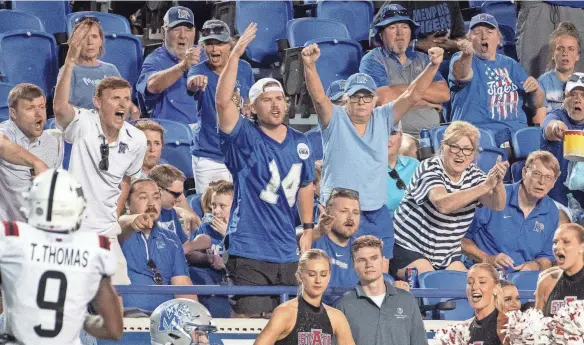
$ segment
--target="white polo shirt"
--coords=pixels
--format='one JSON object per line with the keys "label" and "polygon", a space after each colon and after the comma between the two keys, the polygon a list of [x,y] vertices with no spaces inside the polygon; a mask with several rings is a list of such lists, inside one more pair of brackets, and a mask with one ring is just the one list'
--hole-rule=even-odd
{"label": "white polo shirt", "polygon": [[124,176],[135,177],[140,177],[144,157],[147,147],[145,133],[125,121],[118,137],[118,141],[109,144],[109,167],[107,171],[99,170],[99,164],[101,157],[100,146],[103,142],[103,132],[98,112],[94,110],[75,108],[75,116],[72,122],[65,128],[57,121],[57,127],[62,130],[66,141],[72,143],[72,147],[69,170],[81,184],[88,204],[81,229],[95,231],[103,234],[117,223],[116,210],[119,197],[121,193],[120,185]]}
{"label": "white polo shirt", "polygon": [[[24,203],[24,192],[28,192],[32,184],[31,168],[26,166],[15,165],[0,159],[0,221],[25,221],[24,217],[20,210]],[[63,146],[61,140],[57,138],[45,131],[41,136],[32,141],[21,131],[13,121],[8,120],[0,130],[0,134],[4,135],[11,141],[22,147],[45,162],[49,169],[54,168],[59,168],[63,160]]]}

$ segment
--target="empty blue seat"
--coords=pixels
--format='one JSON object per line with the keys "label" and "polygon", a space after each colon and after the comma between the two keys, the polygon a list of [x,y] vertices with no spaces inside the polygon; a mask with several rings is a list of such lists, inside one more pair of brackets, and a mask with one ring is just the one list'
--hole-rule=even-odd
{"label": "empty blue seat", "polygon": [[47,119],[45,124],[44,129],[54,129],[56,128],[56,124],[54,116],[53,118],[49,118]]}
{"label": "empty blue seat", "polygon": [[[419,284],[420,288],[453,289],[466,289],[467,275],[465,272],[461,272],[449,270],[441,270],[439,271],[426,272],[419,275]],[[439,315],[435,316],[442,320],[467,320],[473,316],[473,310],[470,306],[467,299],[431,298],[423,298],[423,305],[431,305],[446,301],[453,300],[456,302],[456,307],[454,310],[444,311],[439,311]]]}
{"label": "empty blue seat", "polygon": [[52,91],[56,83],[58,71],[58,63],[56,43],[53,35],[45,32],[21,30],[0,34],[0,73],[4,79],[4,82],[15,84],[26,82],[34,84],[40,87],[47,96],[52,95]]}
{"label": "empty blue seat", "polygon": [[14,10],[0,10],[0,33],[16,30],[24,30],[41,31],[45,31],[44,25],[39,18],[32,14],[26,12]]}
{"label": "empty blue seat", "polygon": [[491,14],[496,18],[499,25],[505,25],[511,28],[516,28],[517,14],[515,6],[512,1],[484,1],[481,7],[481,12]]}
{"label": "empty blue seat", "polygon": [[517,159],[525,159],[531,152],[535,151],[540,150],[540,145],[542,137],[542,131],[540,127],[526,127],[518,130],[512,133],[511,138],[511,143],[516,160]]}
{"label": "empty blue seat", "polygon": [[491,168],[496,164],[498,157],[501,157],[502,161],[507,161],[507,155],[504,150],[499,148],[492,147],[490,148],[481,148],[477,156],[476,164],[483,172],[488,173]]}
{"label": "empty blue seat", "polygon": [[374,10],[374,6],[372,1],[328,1],[318,1],[317,6],[317,17],[337,21],[346,25],[352,39],[360,41],[369,39],[369,29],[373,18]]}
{"label": "empty blue seat", "polygon": [[319,75],[325,91],[334,80],[346,79],[353,74],[358,72],[359,64],[363,55],[362,47],[358,42],[351,40],[341,40],[324,38],[315,40],[308,41],[306,45],[317,43],[320,49],[321,54],[316,64]]}
{"label": "empty blue seat", "polygon": [[139,75],[142,63],[142,50],[141,41],[135,36],[131,34],[125,34],[111,33],[109,34],[105,34],[104,47],[105,54],[100,59],[106,62],[112,63],[116,66],[122,77],[128,81],[133,86],[136,82]]}
{"label": "empty blue seat", "polygon": [[102,29],[105,33],[122,33],[131,34],[131,30],[129,22],[126,18],[120,15],[109,13],[89,11],[84,11],[78,12],[71,13],[67,15],[67,32],[70,37],[77,20],[84,17],[95,17],[99,22]]}
{"label": "empty blue seat", "polygon": [[[483,148],[496,148],[495,139],[493,134],[491,131],[479,128],[480,135],[479,146]],[[440,144],[443,138],[445,130],[449,126],[445,125],[431,130],[431,134],[432,146],[437,153],[440,148]]]}
{"label": "empty blue seat", "polygon": [[522,170],[525,165],[525,160],[515,161],[511,166],[511,174],[513,183],[519,182],[522,178]]}
{"label": "empty blue seat", "polygon": [[0,123],[6,121],[9,117],[8,95],[10,91],[14,86],[14,85],[6,83],[0,82]]}
{"label": "empty blue seat", "polygon": [[[535,290],[537,286],[538,277],[540,272],[538,271],[524,271],[522,272],[517,272],[510,275],[510,281],[515,284],[518,290]],[[522,303],[524,303],[535,299],[533,298],[529,299],[521,299]]]}
{"label": "empty blue seat", "polygon": [[351,39],[347,27],[342,23],[335,21],[325,19],[313,18],[300,18],[291,20],[287,23],[286,32],[287,37],[290,47],[301,47],[308,41],[321,38]]}
{"label": "empty blue seat", "polygon": [[53,33],[63,33],[67,31],[66,22],[67,24],[66,17],[71,11],[70,1],[27,1],[13,0],[10,7],[14,10],[18,10],[32,14],[38,17],[42,22],[46,32]]}
{"label": "empty blue seat", "polygon": [[258,26],[256,37],[248,46],[246,50],[247,57],[253,62],[265,65],[269,65],[280,60],[276,41],[286,37],[286,23],[293,18],[294,13],[291,1],[236,1],[236,12],[235,27],[237,33],[242,34],[251,22],[256,22]]}
{"label": "empty blue seat", "polygon": [[189,126],[182,123],[164,119],[152,119],[160,124],[165,130],[165,141],[161,157],[167,161],[170,164],[176,167],[184,173],[187,178],[193,178],[192,159],[190,151],[190,147],[192,143],[192,131]]}
{"label": "empty blue seat", "polygon": [[502,34],[503,38],[501,47],[498,47],[497,52],[505,55],[517,61],[518,61],[516,48],[515,35],[515,29],[510,27],[506,25],[499,25],[499,28]]}

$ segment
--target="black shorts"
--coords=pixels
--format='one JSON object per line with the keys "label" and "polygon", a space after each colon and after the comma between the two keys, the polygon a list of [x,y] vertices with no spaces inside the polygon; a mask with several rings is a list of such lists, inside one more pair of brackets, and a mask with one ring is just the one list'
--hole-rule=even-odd
{"label": "black shorts", "polygon": [[[398,279],[397,275],[397,271],[406,267],[415,261],[420,259],[424,259],[430,261],[423,254],[413,251],[404,248],[396,244],[393,250],[393,257],[390,262],[389,273],[395,278],[393,279]],[[461,261],[462,258],[460,253],[456,253],[450,263],[457,261]],[[436,267],[433,268],[436,269]]]}
{"label": "black shorts", "polygon": [[[298,284],[295,276],[298,265],[298,262],[286,263],[275,263],[246,258],[237,256],[229,256],[226,266],[232,281],[234,285],[263,286],[270,286],[281,285],[294,286]],[[251,315],[272,312],[280,303],[279,296],[234,296],[236,303],[234,310],[236,314],[246,314]]]}

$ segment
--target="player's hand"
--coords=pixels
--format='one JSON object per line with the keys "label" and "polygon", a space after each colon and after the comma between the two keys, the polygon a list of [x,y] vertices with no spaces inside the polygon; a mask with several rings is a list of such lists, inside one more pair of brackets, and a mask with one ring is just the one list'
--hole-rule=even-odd
{"label": "player's hand", "polygon": [[45,163],[45,162],[40,159],[38,159],[32,164],[32,168],[35,177],[38,176],[48,169],[48,167]]}
{"label": "player's hand", "polygon": [[200,59],[201,49],[200,47],[192,47],[187,50],[185,57],[181,62],[183,70],[188,70],[193,65],[199,63]]}
{"label": "player's hand", "polygon": [[320,50],[317,44],[315,43],[314,43],[304,48],[301,53],[304,65],[312,65],[317,61],[320,56]]}
{"label": "player's hand", "polygon": [[144,230],[147,229],[152,229],[154,225],[154,221],[150,216],[149,214],[145,213],[141,214],[139,214],[133,221],[131,225],[133,230],[138,231]]}
{"label": "player's hand", "polygon": [[430,58],[430,64],[434,66],[438,66],[442,63],[444,55],[444,49],[440,47],[433,47],[428,50],[428,54]]}
{"label": "player's hand", "polygon": [[399,281],[395,281],[394,286],[395,287],[406,291],[410,291],[410,286],[408,282],[397,280]]}
{"label": "player's hand", "polygon": [[248,26],[235,45],[232,50],[231,55],[235,57],[240,58],[244,53],[249,43],[255,39],[257,31],[257,23],[252,22]]}
{"label": "player's hand", "polygon": [[513,259],[507,255],[503,253],[498,253],[500,254],[489,256],[487,257],[486,262],[496,267],[497,268],[509,267],[513,267],[514,263]]}
{"label": "player's hand", "polygon": [[227,231],[227,223],[221,219],[217,217],[213,217],[211,221],[211,228],[217,232],[225,236]]}
{"label": "player's hand", "polygon": [[554,122],[553,120],[551,135],[547,138],[551,141],[562,141],[564,136],[564,132],[568,130],[568,128],[566,124],[561,121],[555,120]]}
{"label": "player's hand", "polygon": [[531,76],[529,76],[523,83],[523,87],[525,92],[527,93],[531,93],[536,91],[540,89],[540,85],[539,84],[535,78]]}
{"label": "player's hand", "polygon": [[86,22],[80,26],[72,35],[68,42],[68,50],[66,58],[66,63],[77,64],[82,50],[85,45],[85,40],[91,28]]}
{"label": "player's hand", "polygon": [[312,248],[313,239],[313,235],[314,229],[305,229],[307,230],[303,230],[303,233],[299,241],[299,245],[301,254],[307,251]]}
{"label": "player's hand", "polygon": [[207,86],[208,82],[208,77],[204,75],[196,75],[189,78],[187,84],[188,89],[192,91],[193,92],[197,92],[200,90],[204,92]]}
{"label": "player's hand", "polygon": [[474,53],[474,49],[472,44],[469,40],[465,39],[461,39],[457,41],[457,46],[459,51],[464,55],[468,56],[469,55],[473,55]]}

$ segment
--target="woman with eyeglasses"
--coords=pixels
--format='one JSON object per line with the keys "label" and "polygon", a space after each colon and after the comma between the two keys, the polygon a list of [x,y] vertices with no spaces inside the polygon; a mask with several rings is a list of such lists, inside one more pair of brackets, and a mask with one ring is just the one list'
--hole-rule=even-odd
{"label": "woman with eyeglasses", "polygon": [[440,154],[426,160],[419,165],[405,192],[404,198],[394,214],[394,224],[395,238],[394,257],[390,266],[391,274],[404,280],[406,268],[416,268],[419,273],[444,269],[467,271],[461,260],[461,241],[471,223],[476,208],[482,205],[495,210],[502,210],[505,204],[506,193],[503,181],[509,163],[498,161],[487,175],[474,164],[479,142],[479,130],[465,121],[454,121],[446,130],[442,141]]}
{"label": "woman with eyeglasses", "polygon": [[399,152],[401,147],[403,136],[401,121],[392,126],[391,133],[388,143],[388,174],[387,197],[387,207],[392,215],[395,210],[403,198],[406,188],[419,164],[419,161],[411,157],[400,155]]}

